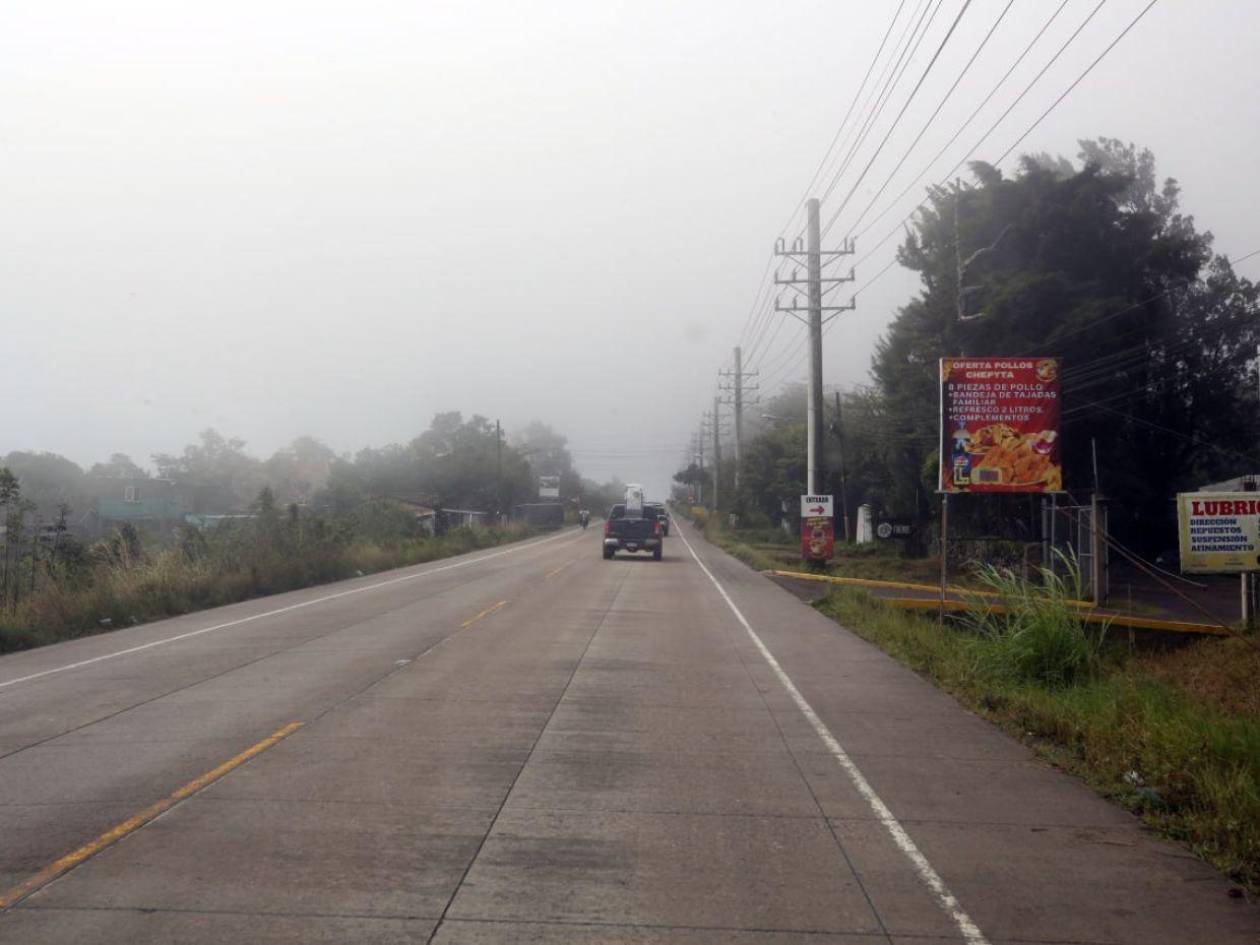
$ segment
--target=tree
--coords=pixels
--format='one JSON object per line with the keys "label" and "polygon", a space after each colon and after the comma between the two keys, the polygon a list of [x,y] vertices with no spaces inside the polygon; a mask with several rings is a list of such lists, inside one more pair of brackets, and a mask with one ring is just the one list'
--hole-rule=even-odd
{"label": "tree", "polygon": [[94,464],[88,472],[89,476],[101,478],[148,478],[150,474],[133,462],[127,454],[121,453],[113,453],[107,462]]}
{"label": "tree", "polygon": [[514,447],[528,462],[537,476],[555,476],[559,478],[561,498],[575,497],[581,489],[581,479],[574,467],[572,456],[567,447],[567,439],[548,425],[539,421],[533,421],[522,431],[513,435],[511,441]]}
{"label": "tree", "polygon": [[72,461],[55,453],[39,452],[13,451],[1,461],[20,482],[22,495],[33,503],[42,514],[52,517],[59,504],[66,503],[77,508],[87,506],[89,487],[83,470]]}
{"label": "tree", "polygon": [[[1098,444],[1105,487],[1125,501],[1112,507],[1113,530],[1159,543],[1173,492],[1253,467],[1258,431],[1254,394],[1241,381],[1256,349],[1259,310],[1255,287],[1211,253],[1211,235],[1197,232],[1192,218],[1180,214],[1175,180],[1157,186],[1152,154],[1110,139],[1081,143],[1081,169],[1068,173],[1062,161],[1027,159],[1010,179],[986,164],[971,165],[975,182],[935,189],[899,251],[900,262],[921,275],[922,293],[902,307],[876,349],[872,368],[888,483],[888,503],[903,514],[931,506],[933,455],[937,447],[937,359],[943,356],[1032,354],[1062,358],[1065,486],[1082,492],[1092,486],[1091,442]],[[959,286],[960,261],[969,263]]]}
{"label": "tree", "polygon": [[300,436],[286,448],[278,451],[265,462],[263,471],[268,483],[280,502],[306,504],[316,492],[327,484],[336,455],[333,450],[312,436]]}
{"label": "tree", "polygon": [[226,438],[210,427],[199,435],[200,443],[186,446],[181,454],[154,454],[153,459],[160,477],[174,480],[180,485],[195,512],[223,513],[247,508],[266,482],[262,464],[244,452],[245,441],[238,438]]}
{"label": "tree", "polygon": [[0,467],[0,508],[3,512],[3,519],[5,527],[3,560],[0,566],[0,602],[9,599],[10,572],[10,561],[14,544],[20,541],[21,519],[21,488],[17,477],[6,467]]}

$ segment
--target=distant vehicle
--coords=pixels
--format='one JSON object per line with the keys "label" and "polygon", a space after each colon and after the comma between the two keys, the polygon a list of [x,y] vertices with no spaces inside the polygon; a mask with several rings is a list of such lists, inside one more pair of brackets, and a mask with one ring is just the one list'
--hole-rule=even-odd
{"label": "distant vehicle", "polygon": [[603,555],[605,560],[613,558],[617,551],[651,552],[655,561],[663,560],[663,529],[660,519],[642,509],[636,510],[622,503],[612,506],[604,526]]}
{"label": "distant vehicle", "polygon": [[662,534],[667,537],[669,535],[670,521],[666,507],[664,503],[656,502],[646,502],[644,505],[645,515],[655,515],[662,527]]}

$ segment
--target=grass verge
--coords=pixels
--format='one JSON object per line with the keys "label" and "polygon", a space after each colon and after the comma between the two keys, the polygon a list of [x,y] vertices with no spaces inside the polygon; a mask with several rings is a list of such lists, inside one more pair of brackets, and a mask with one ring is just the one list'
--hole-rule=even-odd
{"label": "grass verge", "polygon": [[[905,558],[890,544],[871,544],[858,546],[836,542],[835,557],[819,573],[848,577],[935,585],[939,583],[940,567],[938,558]],[[760,570],[804,570],[799,536],[790,535],[779,529],[746,529],[732,530],[724,524],[709,519],[702,527],[705,537],[739,559]],[[978,586],[969,574],[950,575],[950,584],[958,586]]]}
{"label": "grass verge", "polygon": [[[1260,685],[1260,650],[1238,638],[1210,638],[1174,648],[1140,651],[1106,640],[1071,618],[1061,603],[1075,592],[1063,583],[1035,594],[1010,575],[991,570],[973,575],[970,582],[1001,594],[1011,614],[981,616],[962,626],[939,626],[934,618],[893,608],[856,589],[834,588],[815,605],[823,613],[922,674],[963,703],[1031,746],[1038,754],[1086,781],[1104,796],[1126,807],[1166,836],[1186,843],[1194,852],[1255,893],[1260,895]],[[784,562],[766,547],[765,536],[745,537],[709,522],[706,537],[752,568],[781,568]],[[833,574],[905,580],[877,551],[863,559],[848,554],[837,560]]]}
{"label": "grass verge", "polygon": [[[1250,663],[1252,686],[1260,667],[1255,650],[1239,639],[1208,639],[1156,657],[1127,657],[1112,648],[1098,655],[1091,670],[1059,684],[1011,671],[1010,641],[937,625],[934,619],[894,609],[859,591],[839,588],[816,603],[817,609],[923,674],[964,703],[1029,744],[1043,756],[1087,781],[1105,796],[1124,805],[1167,836],[1186,842],[1196,853],[1255,892],[1260,892],[1260,716],[1224,699],[1203,694],[1203,666],[1225,664],[1237,673],[1240,664]],[[1182,660],[1196,668],[1197,690],[1176,664]]]}

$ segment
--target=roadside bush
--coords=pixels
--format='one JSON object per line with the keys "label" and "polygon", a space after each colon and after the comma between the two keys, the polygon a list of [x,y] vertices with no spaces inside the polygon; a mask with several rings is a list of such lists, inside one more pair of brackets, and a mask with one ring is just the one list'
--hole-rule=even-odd
{"label": "roadside bush", "polygon": [[1039,569],[1040,583],[1025,581],[1008,569],[985,564],[974,570],[981,587],[996,595],[1001,609],[988,606],[984,598],[975,598],[976,607],[964,621],[987,645],[972,648],[991,676],[1013,681],[1034,682],[1051,687],[1066,687],[1094,676],[1100,667],[1107,626],[1094,629],[1082,619],[1075,603],[1082,595],[1080,573],[1074,556],[1062,556],[1064,576],[1048,568]]}
{"label": "roadside bush", "polygon": [[169,547],[142,548],[137,534],[122,531],[95,545],[81,569],[51,568],[37,590],[0,614],[0,652],[23,649],[252,598],[437,559],[525,538],[536,530],[524,525],[456,528],[438,538],[415,529],[413,520],[381,504],[361,515],[329,520],[298,514],[295,507],[284,514],[264,502],[257,518],[225,522],[207,531],[184,528]]}

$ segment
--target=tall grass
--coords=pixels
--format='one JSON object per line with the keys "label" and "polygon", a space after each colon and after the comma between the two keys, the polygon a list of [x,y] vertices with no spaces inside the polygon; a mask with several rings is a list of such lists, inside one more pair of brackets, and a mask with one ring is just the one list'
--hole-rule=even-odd
{"label": "tall grass", "polygon": [[971,599],[975,606],[964,621],[984,645],[972,648],[990,677],[1060,688],[1095,676],[1101,668],[1107,625],[1092,626],[1083,620],[1075,603],[1083,597],[1083,584],[1076,556],[1060,554],[1063,574],[1052,568],[1040,568],[1035,581],[1026,581],[1010,570],[989,565],[977,567],[974,575],[983,590],[996,595],[997,608],[978,595]]}
{"label": "tall grass", "polygon": [[253,521],[237,527],[223,526],[208,535],[189,532],[178,546],[111,555],[98,548],[90,566],[79,572],[56,575],[11,609],[0,610],[0,652],[22,649],[262,596],[455,555],[527,537],[535,530],[520,525],[480,528],[457,528],[440,537],[414,535],[373,540],[327,524],[276,520]]}

